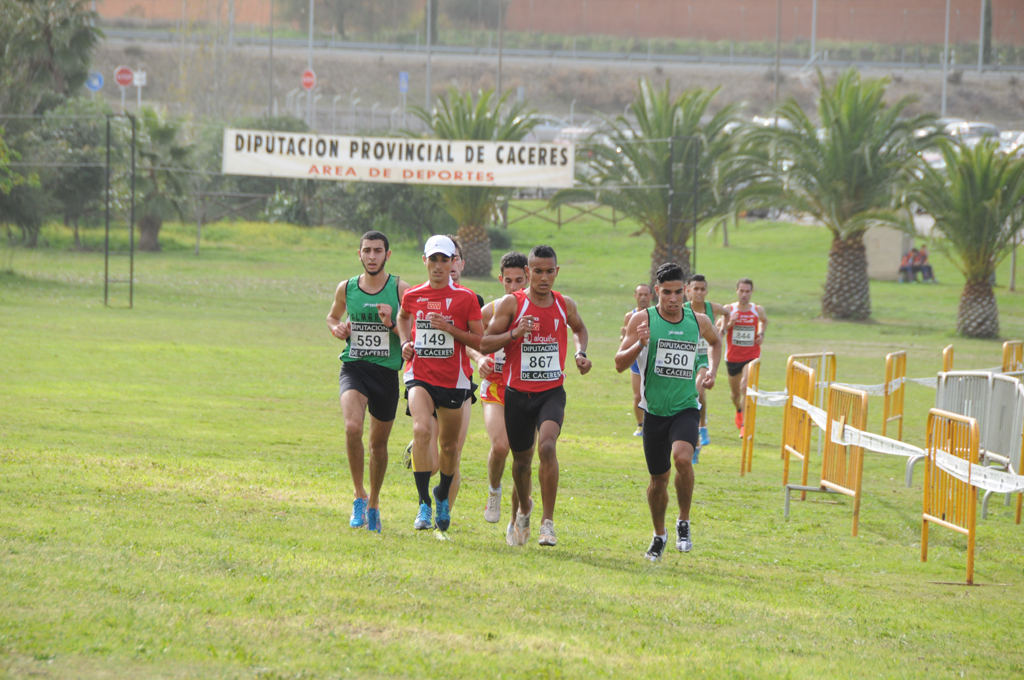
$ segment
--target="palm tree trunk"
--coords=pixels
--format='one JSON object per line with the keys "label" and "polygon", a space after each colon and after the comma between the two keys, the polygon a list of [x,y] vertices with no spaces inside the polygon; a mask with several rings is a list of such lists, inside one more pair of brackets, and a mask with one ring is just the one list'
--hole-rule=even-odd
{"label": "palm tree trunk", "polygon": [[685,243],[675,243],[671,244],[657,239],[651,255],[650,284],[652,288],[656,283],[656,274],[659,267],[663,264],[673,262],[679,265],[683,269],[684,275],[687,279],[691,274],[691,263],[690,250]]}
{"label": "palm tree trunk", "polygon": [[835,237],[830,249],[824,294],[822,300],[822,315],[827,318],[847,320],[865,320],[869,318],[871,309],[866,253],[861,232],[844,239]]}
{"label": "palm tree trunk", "polygon": [[995,296],[989,280],[985,279],[966,283],[960,298],[957,316],[957,332],[965,336],[983,338],[993,338],[998,336],[999,332],[998,310]]}
{"label": "palm tree trunk", "polygon": [[492,262],[489,238],[485,227],[477,225],[461,225],[457,234],[462,247],[465,258],[465,268],[462,275],[477,278],[490,278],[492,269]]}

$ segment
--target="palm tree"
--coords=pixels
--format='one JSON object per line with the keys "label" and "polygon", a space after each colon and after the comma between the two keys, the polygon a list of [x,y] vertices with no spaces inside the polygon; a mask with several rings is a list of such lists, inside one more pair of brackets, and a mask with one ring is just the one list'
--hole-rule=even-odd
{"label": "palm tree", "polygon": [[997,153],[997,143],[984,141],[971,148],[946,142],[941,143],[946,165],[944,171],[927,168],[914,188],[913,197],[935,220],[935,229],[945,238],[937,243],[966,278],[957,313],[957,332],[972,337],[997,337],[999,332],[998,309],[991,282],[997,266],[1008,253],[1014,239],[1024,226],[1024,160]]}
{"label": "palm tree", "polygon": [[176,217],[183,219],[183,198],[186,188],[185,174],[192,147],[179,139],[180,125],[176,122],[168,120],[164,115],[149,107],[144,107],[139,116],[138,170],[136,175],[137,191],[140,196],[137,209],[140,236],[139,245],[140,250],[157,251],[161,249],[158,237],[164,220]]}
{"label": "palm tree", "polygon": [[[501,109],[509,95],[508,91],[492,104],[493,90],[480,91],[475,100],[470,93],[462,94],[451,88],[446,98],[439,98],[435,109],[430,112],[417,108],[413,112],[427,124],[436,136],[443,139],[493,141],[521,141],[537,123],[531,114],[524,111],[525,105],[519,102],[512,105],[507,114],[501,115]],[[487,226],[495,214],[502,189],[494,187],[445,186],[440,189],[445,208],[458,225],[458,236],[466,256],[465,276],[490,277],[492,264]]]}
{"label": "palm tree", "polygon": [[905,202],[906,189],[923,165],[918,152],[932,143],[932,135],[918,133],[934,125],[934,116],[901,117],[914,98],[905,97],[889,107],[883,100],[889,79],[862,79],[853,69],[842,73],[833,87],[828,87],[822,74],[818,103],[819,129],[793,98],[781,106],[775,114],[786,123],[763,128],[751,136],[768,151],[769,162],[762,164],[763,180],[748,187],[746,197],[763,204],[770,203],[794,212],[809,215],[830,230],[833,235],[821,311],[824,317],[855,320],[868,319],[871,309],[863,233],[874,225],[910,229],[911,217]]}
{"label": "palm tree", "polygon": [[559,191],[552,200],[552,205],[589,200],[613,207],[634,219],[643,231],[653,237],[655,244],[651,256],[651,279],[661,263],[676,262],[689,274],[691,257],[687,241],[698,223],[727,214],[731,209],[733,196],[749,175],[745,165],[736,162],[737,135],[729,133],[736,123],[738,106],[729,104],[702,123],[717,90],[690,89],[673,100],[667,82],[663,90],[656,90],[647,79],[641,79],[632,107],[636,124],[622,116],[605,120],[606,130],[594,136],[586,149],[589,156],[578,169],[578,182],[585,186]]}

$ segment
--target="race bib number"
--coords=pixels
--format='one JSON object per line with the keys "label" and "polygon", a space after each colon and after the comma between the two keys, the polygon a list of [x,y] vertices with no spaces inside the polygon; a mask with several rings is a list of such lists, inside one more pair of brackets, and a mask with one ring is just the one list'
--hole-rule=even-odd
{"label": "race bib number", "polygon": [[524,381],[549,381],[558,380],[561,376],[561,369],[559,361],[559,348],[557,343],[530,343],[524,342],[521,346],[521,367],[520,378]]}
{"label": "race bib number", "polygon": [[734,346],[750,347],[754,345],[755,341],[755,326],[734,326],[732,333],[732,342]]}
{"label": "race bib number", "polygon": [[503,374],[506,357],[504,347],[495,353],[493,357],[493,372],[496,374]]}
{"label": "race bib number", "polygon": [[707,341],[702,337],[698,340],[697,347],[697,353],[698,357],[703,357],[707,355],[709,348]]}
{"label": "race bib number", "polygon": [[432,328],[429,320],[416,319],[416,335],[414,347],[418,356],[425,358],[449,358],[454,356],[454,337],[448,332]]}
{"label": "race bib number", "polygon": [[390,342],[388,329],[382,323],[360,322],[351,322],[351,342],[349,350],[349,354],[351,358],[381,357],[385,358],[389,357]]}
{"label": "race bib number", "polygon": [[656,350],[654,371],[656,375],[669,378],[692,379],[694,374],[694,369],[696,349],[696,343],[692,342],[659,338]]}

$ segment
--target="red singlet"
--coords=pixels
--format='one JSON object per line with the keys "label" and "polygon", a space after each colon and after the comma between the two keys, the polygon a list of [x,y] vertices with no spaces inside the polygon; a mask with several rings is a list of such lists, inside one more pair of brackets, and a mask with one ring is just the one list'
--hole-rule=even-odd
{"label": "red singlet", "polygon": [[438,313],[459,329],[468,330],[470,321],[481,319],[481,311],[475,294],[468,289],[455,287],[451,284],[439,289],[430,288],[429,282],[407,290],[402,300],[402,307],[413,316],[412,338],[416,352],[405,368],[404,381],[419,380],[438,387],[467,389],[471,387],[472,369],[466,347],[449,333],[431,328],[426,316],[432,312]]}
{"label": "red singlet", "polygon": [[738,303],[732,303],[726,306],[734,322],[727,335],[727,344],[726,361],[733,363],[748,362],[760,356],[760,345],[755,344],[755,338],[759,321],[755,305],[751,304],[749,311],[738,311]]}
{"label": "red singlet", "polygon": [[524,315],[535,317],[534,330],[521,338],[515,339],[505,347],[506,357],[504,371],[507,385],[516,391],[536,393],[552,389],[562,385],[564,378],[564,370],[568,341],[566,304],[561,293],[552,291],[553,304],[543,309],[530,301],[525,290],[513,292],[517,302],[517,311],[509,329],[515,328]]}

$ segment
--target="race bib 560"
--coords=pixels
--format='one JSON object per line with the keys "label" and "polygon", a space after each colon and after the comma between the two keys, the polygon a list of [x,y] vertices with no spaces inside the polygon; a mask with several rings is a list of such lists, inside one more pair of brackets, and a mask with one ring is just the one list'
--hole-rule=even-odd
{"label": "race bib 560", "polygon": [[671,378],[692,379],[696,352],[696,343],[692,342],[659,338],[656,349],[654,372],[658,376]]}

